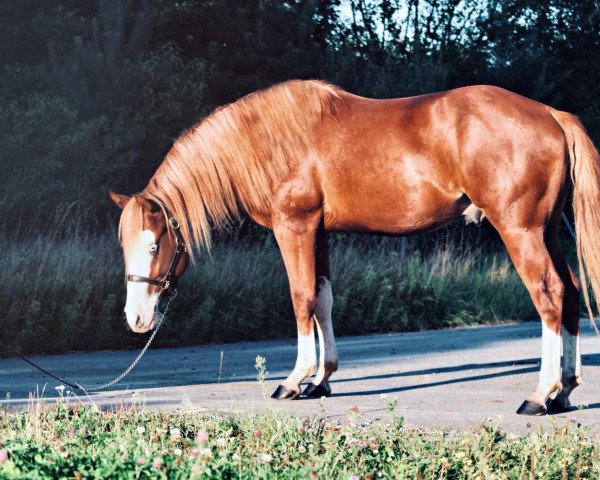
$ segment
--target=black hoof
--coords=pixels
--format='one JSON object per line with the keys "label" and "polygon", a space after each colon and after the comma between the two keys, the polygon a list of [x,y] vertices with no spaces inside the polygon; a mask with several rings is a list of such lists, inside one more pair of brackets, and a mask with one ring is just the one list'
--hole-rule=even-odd
{"label": "black hoof", "polygon": [[293,400],[299,397],[300,393],[290,389],[283,385],[279,385],[271,396],[271,398],[280,400],[284,399]]}
{"label": "black hoof", "polygon": [[540,405],[534,402],[529,401],[525,400],[515,413],[522,415],[537,416],[544,415],[547,411],[546,405]]}
{"label": "black hoof", "polygon": [[331,388],[328,382],[324,382],[318,385],[311,382],[307,386],[302,395],[309,398],[320,398],[324,396],[328,398],[331,394]]}

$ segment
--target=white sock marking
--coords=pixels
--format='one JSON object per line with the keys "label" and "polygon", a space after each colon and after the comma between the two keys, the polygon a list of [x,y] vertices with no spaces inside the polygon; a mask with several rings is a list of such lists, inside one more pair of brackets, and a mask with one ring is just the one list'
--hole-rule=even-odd
{"label": "white sock marking", "polygon": [[554,392],[555,386],[561,381],[561,373],[560,369],[561,359],[560,351],[561,343],[561,337],[553,331],[542,321],[542,353],[540,375],[538,390],[545,398]]}
{"label": "white sock marking", "polygon": [[319,342],[319,366],[317,374],[312,382],[317,385],[321,383],[324,379],[327,380],[333,371],[337,370],[338,360],[338,356],[336,348],[331,316],[333,300],[330,281],[324,279],[320,286],[317,298],[317,305],[315,311],[315,317]]}

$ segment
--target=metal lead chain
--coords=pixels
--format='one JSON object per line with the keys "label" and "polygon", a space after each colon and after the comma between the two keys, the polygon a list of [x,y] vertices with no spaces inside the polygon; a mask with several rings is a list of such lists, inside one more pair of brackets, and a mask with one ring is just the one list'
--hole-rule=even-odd
{"label": "metal lead chain", "polygon": [[143,349],[140,352],[129,367],[122,373],[108,383],[98,386],[83,387],[76,382],[72,383],[67,382],[40,367],[26,358],[21,356],[22,359],[39,370],[57,380],[75,389],[83,391],[84,393],[100,391],[115,385],[128,375],[136,366],[139,362],[150,346],[163,322],[171,301],[177,296],[177,290],[174,289],[170,292],[168,301],[163,312],[157,311],[158,321],[155,328]]}

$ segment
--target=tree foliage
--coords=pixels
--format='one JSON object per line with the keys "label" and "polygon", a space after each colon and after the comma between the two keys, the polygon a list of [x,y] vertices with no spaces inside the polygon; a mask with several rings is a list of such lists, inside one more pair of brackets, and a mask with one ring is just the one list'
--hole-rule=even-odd
{"label": "tree foliage", "polygon": [[158,0],[106,0],[90,1],[0,0],[0,89],[0,163],[4,171],[0,181],[0,209],[6,222],[25,214],[31,218],[39,203],[50,206],[75,202],[100,210],[107,207],[106,191],[109,187],[131,192],[141,189],[177,135],[215,107],[257,89],[292,78],[323,78],[359,94],[380,97],[412,95],[477,83],[492,83],[580,115],[596,141],[600,141],[600,5],[597,1],[537,0],[244,0],[188,0],[165,2]]}

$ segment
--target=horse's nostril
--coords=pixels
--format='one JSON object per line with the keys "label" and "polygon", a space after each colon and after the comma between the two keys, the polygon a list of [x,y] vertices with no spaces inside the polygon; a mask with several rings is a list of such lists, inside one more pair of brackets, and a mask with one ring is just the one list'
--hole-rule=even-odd
{"label": "horse's nostril", "polygon": [[136,321],[135,323],[136,327],[140,327],[142,324],[142,320],[140,315],[137,315]]}

